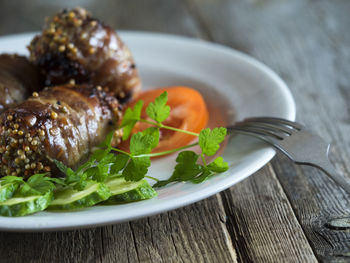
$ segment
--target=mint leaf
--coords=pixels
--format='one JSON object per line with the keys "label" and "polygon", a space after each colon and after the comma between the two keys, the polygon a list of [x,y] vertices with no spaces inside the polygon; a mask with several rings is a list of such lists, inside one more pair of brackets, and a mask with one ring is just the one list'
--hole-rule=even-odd
{"label": "mint leaf", "polygon": [[217,157],[214,161],[210,163],[207,167],[209,170],[215,173],[219,173],[227,171],[229,167],[227,162],[224,161],[222,157]]}
{"label": "mint leaf", "polygon": [[131,158],[131,159],[126,166],[122,173],[122,176],[128,181],[138,181],[144,178],[148,171],[149,165],[150,167],[151,162],[149,157],[134,157],[136,158]]}
{"label": "mint leaf", "polygon": [[142,99],[135,104],[135,105],[133,109],[132,108],[128,108],[125,112],[124,116],[122,120],[121,126],[123,129],[123,135],[122,139],[125,140],[130,136],[132,130],[135,125],[140,119],[143,103]]}
{"label": "mint leaf", "polygon": [[110,173],[111,175],[115,175],[123,169],[127,163],[130,157],[124,154],[118,154],[117,156],[116,154],[116,159],[114,164],[110,167]]}
{"label": "mint leaf", "polygon": [[148,117],[154,120],[159,123],[160,123],[167,119],[170,113],[170,106],[166,105],[168,98],[168,94],[165,90],[160,96],[156,98],[154,102],[149,103],[149,104],[146,109],[146,114],[147,112]]}
{"label": "mint leaf", "polygon": [[155,127],[151,127],[149,128],[148,128],[142,131],[142,134],[145,135],[147,134],[152,136],[153,138],[153,142],[151,146],[151,149],[153,149],[158,145],[160,136],[160,132],[159,128]]}
{"label": "mint leaf", "polygon": [[148,134],[143,134],[142,132],[138,132],[138,133],[132,135],[130,142],[130,151],[132,155],[146,154],[151,152],[152,148],[152,147],[154,144],[154,138],[152,135]]}
{"label": "mint leaf", "polygon": [[202,151],[205,155],[210,156],[214,155],[220,147],[220,143],[224,140],[227,132],[226,128],[220,127],[219,128],[215,128],[212,130],[209,128],[204,129],[200,132],[199,137],[199,144]]}

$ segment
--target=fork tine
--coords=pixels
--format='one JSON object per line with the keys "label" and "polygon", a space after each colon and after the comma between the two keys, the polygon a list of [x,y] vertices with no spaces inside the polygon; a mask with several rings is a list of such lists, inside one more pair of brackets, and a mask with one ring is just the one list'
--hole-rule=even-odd
{"label": "fork tine", "polygon": [[284,119],[273,117],[255,117],[253,118],[247,118],[243,120],[245,121],[260,122],[274,124],[281,124],[290,126],[298,130],[301,130],[303,127],[304,126],[296,122],[291,121]]}
{"label": "fork tine", "polygon": [[231,126],[227,127],[227,128],[229,132],[236,132],[246,134],[257,137],[270,143],[274,145],[279,143],[278,142],[278,141],[283,139],[283,138],[276,134],[272,132],[261,129],[256,129],[252,127],[237,126],[235,125],[233,126]]}
{"label": "fork tine", "polygon": [[[242,126],[253,127],[263,128],[270,131],[277,132],[275,131],[283,133],[289,136],[293,134],[295,131],[294,129],[287,126],[276,124],[278,125],[268,123],[258,122],[248,121],[245,121],[237,123],[238,126]],[[283,137],[285,137],[284,135]]]}

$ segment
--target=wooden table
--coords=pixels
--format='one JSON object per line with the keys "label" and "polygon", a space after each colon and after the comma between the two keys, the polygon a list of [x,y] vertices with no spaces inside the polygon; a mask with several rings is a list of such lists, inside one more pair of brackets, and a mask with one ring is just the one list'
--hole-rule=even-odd
{"label": "wooden table", "polygon": [[[317,261],[332,262],[350,262],[350,207],[349,196],[319,171],[313,168],[296,166],[280,154],[274,160],[249,178],[229,189],[203,201],[174,211],[131,222],[92,229],[50,233],[0,233],[0,262],[22,262],[42,261],[47,262],[139,262],[313,262]],[[53,13],[64,5],[71,7],[78,5],[85,6],[96,16],[117,29],[157,31],[194,37],[220,43],[239,50],[259,59],[279,74],[288,84],[296,100],[298,121],[306,124],[326,139],[332,141],[331,160],[339,171],[349,178],[350,169],[350,1],[302,0],[285,1],[269,0],[192,0],[174,1],[158,0],[136,1],[60,1],[26,1],[13,0],[1,2],[0,15],[0,34],[39,30],[45,16]],[[334,220],[342,218],[342,228],[334,228]]]}

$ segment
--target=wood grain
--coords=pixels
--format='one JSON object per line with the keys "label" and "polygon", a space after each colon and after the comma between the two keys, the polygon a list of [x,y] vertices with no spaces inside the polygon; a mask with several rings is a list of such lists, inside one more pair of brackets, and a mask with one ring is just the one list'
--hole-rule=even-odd
{"label": "wood grain", "polygon": [[[272,164],[248,179],[221,194],[187,207],[152,217],[122,224],[92,229],[53,233],[0,233],[0,262],[233,262],[316,262],[313,252],[321,261],[347,261],[349,253],[349,231],[325,228],[325,224],[334,218],[349,216],[349,197],[319,172],[311,168],[299,168],[279,156]],[[0,11],[0,34],[40,30],[44,16],[54,13],[62,7],[84,6],[114,28],[155,31],[198,37],[227,45],[253,55],[271,67],[287,81],[297,102],[299,120],[318,130],[321,135],[328,139],[333,138],[332,160],[343,173],[349,175],[350,121],[350,67],[350,37],[348,33],[350,3],[345,0],[337,0],[335,5],[322,0],[306,1],[249,0],[244,1],[214,0],[201,0],[97,1],[46,1],[42,0],[28,1],[2,1]]]}
{"label": "wood grain", "polygon": [[230,245],[222,229],[220,218],[224,217],[222,208],[219,204],[215,196],[202,202],[174,211],[132,222],[110,226],[91,229],[51,233],[10,233],[0,232],[0,262],[34,262],[38,261],[45,262],[235,262]]}
{"label": "wood grain", "polygon": [[271,165],[268,165],[260,171],[231,189],[221,194],[222,202],[227,215],[226,224],[237,252],[239,262],[317,262],[313,252],[290,206],[289,202],[282,189],[272,169]]}
{"label": "wood grain", "polygon": [[[350,80],[349,68],[350,58],[350,34],[347,33],[350,20],[348,13],[350,6],[349,1],[339,1],[335,4],[331,4],[327,1],[236,1],[234,5],[231,1],[219,0],[217,1],[194,1],[192,7],[208,33],[214,40],[241,50],[258,58],[274,69],[287,83],[296,99],[298,114],[298,120],[306,124],[328,140],[333,140],[333,147],[331,151],[331,158],[336,167],[347,177],[350,173],[349,155],[350,145],[350,112],[349,108]],[[313,249],[320,260],[331,261],[347,261],[349,257],[349,246],[350,232],[346,230],[332,230],[325,227],[328,221],[338,217],[350,217],[349,197],[323,174],[312,168],[296,167],[284,158],[278,158],[272,162],[274,168]]]}

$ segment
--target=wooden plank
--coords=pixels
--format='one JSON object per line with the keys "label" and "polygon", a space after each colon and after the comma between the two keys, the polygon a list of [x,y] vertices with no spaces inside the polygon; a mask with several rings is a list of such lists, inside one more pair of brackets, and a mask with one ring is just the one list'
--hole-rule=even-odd
{"label": "wooden plank", "polygon": [[[350,173],[349,155],[350,143],[350,109],[349,105],[350,91],[350,70],[348,66],[350,62],[350,34],[348,34],[350,2],[343,0],[332,4],[327,1],[234,1],[217,0],[215,1],[195,1],[196,14],[210,36],[217,41],[249,53],[263,61],[285,79],[296,99],[298,112],[298,120],[307,124],[325,138],[333,141],[333,147],[331,151],[331,158],[336,167],[347,177]],[[284,159],[278,158],[273,163],[274,168],[313,249],[320,260],[331,261],[345,261],[349,259],[350,243],[349,245],[350,234],[347,227],[343,230],[328,229],[325,225],[335,218],[350,217],[349,197],[321,173],[312,168],[295,167]]]}
{"label": "wooden plank", "polygon": [[317,262],[313,252],[294,214],[286,196],[277,180],[270,164],[260,171],[231,189],[221,194],[222,200],[227,216],[226,225],[233,241],[234,246],[237,247],[238,262]]}
{"label": "wooden plank", "polygon": [[49,262],[179,262],[235,262],[234,253],[230,242],[222,229],[220,218],[224,218],[222,207],[218,203],[216,196],[202,202],[174,211],[128,223],[91,229],[51,233],[12,233],[0,232],[0,262],[30,262],[34,261]]}

